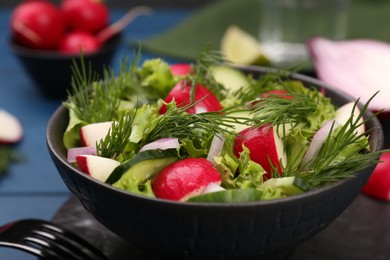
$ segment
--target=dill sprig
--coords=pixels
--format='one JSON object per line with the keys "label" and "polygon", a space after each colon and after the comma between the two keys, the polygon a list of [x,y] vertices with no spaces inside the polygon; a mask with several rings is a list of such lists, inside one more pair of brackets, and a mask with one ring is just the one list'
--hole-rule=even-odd
{"label": "dill sprig", "polygon": [[226,138],[226,137],[233,134],[233,124],[238,123],[241,118],[222,116],[221,112],[208,112],[196,114],[191,114],[184,111],[196,104],[197,103],[191,103],[190,105],[179,108],[173,104],[169,106],[167,112],[163,115],[161,115],[155,127],[143,142],[146,143],[154,141],[166,137],[187,138],[198,140],[202,138],[202,135],[213,136],[217,134]]}
{"label": "dill sprig", "polygon": [[97,144],[97,151],[100,156],[108,158],[115,158],[124,151],[129,142],[130,137],[132,132],[132,125],[135,117],[135,113],[126,112],[128,113],[123,113],[119,116],[119,120],[113,122],[108,134]]}
{"label": "dill sprig", "polygon": [[[369,152],[369,144],[367,141],[367,137],[373,129],[369,129],[361,134],[357,134],[357,130],[361,125],[365,124],[380,112],[371,115],[363,120],[363,116],[375,94],[362,108],[358,116],[354,119],[354,112],[353,112],[345,125],[331,130],[317,157],[311,162],[309,162],[309,171],[303,173],[308,184],[315,188],[323,185],[327,183],[332,182],[352,176],[352,174],[360,170],[362,170],[379,162],[380,155],[384,151],[373,151]],[[349,154],[343,154],[347,149],[353,149]],[[359,100],[356,100],[353,111],[355,111]],[[365,143],[365,147],[361,145]]]}
{"label": "dill sprig", "polygon": [[286,99],[281,97],[275,96],[270,96],[266,98],[259,98],[257,99],[252,112],[251,111],[252,116],[251,120],[258,126],[262,126],[270,123],[274,125],[280,125],[288,123],[293,126],[301,123],[305,124],[309,124],[308,120],[307,115],[315,112],[317,108],[318,100],[303,94],[290,92],[287,94],[293,98]]}
{"label": "dill sprig", "polygon": [[94,123],[112,120],[115,116],[119,106],[122,89],[122,85],[120,80],[114,76],[114,74],[112,70],[105,69],[103,79],[99,81],[99,76],[92,68],[91,64],[86,65],[84,59],[81,57],[80,67],[75,60],[73,63],[72,70],[73,73],[72,78],[72,93],[68,90],[68,101],[64,103],[67,108],[74,111],[74,112],[79,119],[88,123]]}
{"label": "dill sprig", "polygon": [[269,72],[254,80],[249,77],[250,83],[248,87],[240,89],[233,93],[233,97],[234,97],[244,103],[250,102],[258,98],[260,93],[266,92],[270,90],[280,89],[284,89],[284,85],[285,81],[292,73],[287,71],[281,70],[275,70]]}
{"label": "dill sprig", "polygon": [[216,81],[210,71],[210,67],[222,65],[225,61],[221,52],[213,50],[206,49],[200,53],[197,59],[195,64],[193,64],[194,74],[190,74],[185,78],[192,83],[192,89],[190,97],[191,102],[195,101],[194,100],[194,94],[196,83],[206,87],[208,89],[220,100],[224,99],[226,90],[224,86]]}

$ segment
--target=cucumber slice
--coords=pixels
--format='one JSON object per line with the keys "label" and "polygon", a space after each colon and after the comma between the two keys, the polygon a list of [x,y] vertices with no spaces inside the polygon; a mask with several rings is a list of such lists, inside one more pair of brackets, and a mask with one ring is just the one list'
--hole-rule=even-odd
{"label": "cucumber slice", "polygon": [[209,69],[214,78],[218,83],[223,85],[230,92],[234,92],[240,89],[249,85],[249,82],[245,74],[240,71],[230,67],[222,66],[211,66]]}
{"label": "cucumber slice", "polygon": [[186,201],[193,202],[203,202],[216,203],[243,202],[247,202],[258,201],[262,199],[263,193],[262,191],[255,189],[229,189],[231,190],[226,190],[215,192],[200,195],[193,197]]}
{"label": "cucumber slice", "polygon": [[124,163],[120,165],[116,168],[114,170],[107,179],[105,183],[111,184],[111,185],[118,181],[123,175],[132,175],[136,179],[146,179],[150,178],[162,169],[178,159],[177,149],[168,149],[166,150],[148,150],[137,154],[132,158]]}
{"label": "cucumber slice", "polygon": [[301,178],[294,176],[288,176],[290,177],[272,178],[264,182],[260,187],[260,189],[264,190],[269,188],[271,189],[275,189],[279,188],[282,189],[285,195],[294,195],[302,193],[308,190],[309,188],[307,184]]}
{"label": "cucumber slice", "polygon": [[252,117],[251,112],[252,111],[244,110],[239,110],[241,111],[237,111],[230,113],[226,114],[226,116],[231,117],[239,118],[243,118],[242,120],[240,119],[236,120],[239,122],[233,123],[232,122],[232,127],[233,125],[235,131],[238,133],[247,128],[250,127],[250,124],[244,124],[245,120],[244,118],[248,119]]}

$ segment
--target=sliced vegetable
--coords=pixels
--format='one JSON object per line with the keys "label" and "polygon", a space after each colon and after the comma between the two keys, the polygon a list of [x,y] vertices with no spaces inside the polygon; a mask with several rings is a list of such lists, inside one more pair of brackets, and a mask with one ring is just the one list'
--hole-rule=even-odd
{"label": "sliced vegetable", "polygon": [[247,78],[244,73],[238,70],[225,66],[213,66],[209,68],[210,72],[214,78],[218,83],[223,85],[228,91],[233,92],[237,91],[248,86],[249,82]]}
{"label": "sliced vegetable", "polygon": [[240,202],[249,202],[258,201],[262,199],[264,194],[262,191],[253,188],[251,189],[232,189],[221,191],[203,194],[193,197],[188,200],[190,202],[223,203]]}
{"label": "sliced vegetable", "polygon": [[360,98],[363,103],[366,103],[378,90],[380,94],[370,103],[370,110],[379,111],[383,109],[390,110],[390,105],[388,101],[390,94],[390,90],[387,75],[390,70],[390,45],[384,42],[367,39],[362,39],[339,41],[333,41],[320,37],[316,37],[311,39],[306,43],[314,63],[316,73],[319,79],[347,93],[356,98]]}
{"label": "sliced vegetable", "polygon": [[3,109],[0,109],[0,144],[13,144],[18,142],[22,139],[23,135],[23,128],[20,122],[15,116]]}
{"label": "sliced vegetable", "polygon": [[[359,135],[363,134],[365,132],[365,128],[364,121],[363,117],[360,117],[361,112],[357,106],[355,102],[349,102],[336,110],[335,121],[339,123],[340,125],[344,125],[348,123],[350,124],[358,120],[358,124],[361,124],[357,127],[356,131],[356,134]],[[351,115],[353,115],[352,119]],[[348,121],[352,120],[352,122]]]}
{"label": "sliced vegetable", "polygon": [[111,159],[98,156],[94,155],[77,155],[76,158],[77,165],[80,170],[85,173],[100,181],[105,182],[108,177],[116,167],[120,165],[118,161]]}
{"label": "sliced vegetable", "polygon": [[261,165],[267,173],[264,177],[267,179],[271,178],[274,173],[277,172],[282,176],[282,167],[281,162],[285,160],[284,150],[283,143],[276,132],[276,128],[271,125],[265,125],[261,127],[250,127],[240,132],[237,136],[235,140],[234,150],[234,154],[239,158],[240,153],[243,151],[243,146],[247,147],[250,152],[250,158],[255,162]]}
{"label": "sliced vegetable", "polygon": [[295,176],[291,176],[289,177],[273,178],[269,179],[262,184],[259,188],[261,190],[271,189],[272,190],[281,189],[283,194],[286,196],[300,194],[309,189],[308,185],[300,178]]}
{"label": "sliced vegetable", "polygon": [[67,161],[71,163],[76,162],[76,157],[79,155],[97,155],[97,152],[96,147],[93,147],[87,146],[85,147],[74,147],[69,149],[67,153]]}
{"label": "sliced vegetable", "polygon": [[81,143],[85,146],[96,147],[96,144],[101,140],[105,138],[109,132],[112,126],[113,122],[109,121],[105,122],[103,122],[90,124],[83,126],[80,129],[80,133]]}
{"label": "sliced vegetable", "polygon": [[117,186],[121,186],[125,183],[127,178],[139,180],[143,181],[148,178],[150,178],[163,168],[178,159],[176,149],[170,149],[166,150],[149,150],[142,152],[138,153],[133,157],[129,160],[119,166],[114,170],[106,181],[109,184],[113,184]]}
{"label": "sliced vegetable", "polygon": [[207,158],[211,163],[215,164],[215,160],[214,158],[220,155],[221,152],[225,141],[225,139],[223,136],[215,135],[213,138],[209,151]]}
{"label": "sliced vegetable", "polygon": [[178,149],[180,145],[178,139],[176,138],[163,138],[145,145],[138,151],[141,152],[148,150],[157,150],[155,149],[161,150],[174,149]]}
{"label": "sliced vegetable", "polygon": [[301,165],[306,169],[307,169],[308,163],[316,159],[320,150],[331,132],[335,130],[340,125],[337,121],[333,120],[329,120],[317,131],[316,132],[313,136],[309,146],[302,160]]}

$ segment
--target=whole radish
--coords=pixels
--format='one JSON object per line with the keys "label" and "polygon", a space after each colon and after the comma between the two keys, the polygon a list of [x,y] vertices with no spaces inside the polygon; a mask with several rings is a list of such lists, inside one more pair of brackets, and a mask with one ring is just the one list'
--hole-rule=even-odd
{"label": "whole radish", "polygon": [[62,0],[60,7],[65,17],[69,30],[82,30],[87,31],[92,33],[96,33],[106,27],[109,23],[109,10],[107,6],[102,2],[98,0]]}
{"label": "whole radish", "polygon": [[65,35],[61,41],[59,45],[59,50],[61,53],[68,54],[75,54],[77,55],[81,53],[85,54],[87,53],[91,53],[97,51],[101,46],[100,42],[97,39],[93,34],[86,31],[72,31]]}
{"label": "whole radish", "polygon": [[36,49],[57,49],[60,40],[65,32],[65,20],[63,15],[59,9],[53,4],[47,1],[39,0],[33,1],[26,1],[17,6],[13,12],[10,20],[11,38],[17,43],[23,46]]}

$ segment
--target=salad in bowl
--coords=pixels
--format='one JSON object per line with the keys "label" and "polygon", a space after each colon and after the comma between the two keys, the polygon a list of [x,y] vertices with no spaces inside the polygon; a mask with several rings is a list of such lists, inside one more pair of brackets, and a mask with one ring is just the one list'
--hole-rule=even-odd
{"label": "salad in bowl", "polygon": [[258,78],[249,73],[244,73],[239,67],[227,66],[211,53],[204,53],[192,64],[170,64],[159,58],[145,60],[141,65],[138,58],[131,61],[123,58],[119,75],[107,70],[102,81],[84,65],[75,69],[72,93],[64,104],[69,114],[69,121],[63,136],[63,144],[67,151],[67,161],[83,173],[117,189],[147,197],[175,201],[214,203],[249,202],[284,198],[314,190],[346,178],[353,178],[355,173],[377,163],[381,151],[371,151],[369,137],[371,129],[366,129],[366,123],[376,115],[365,116],[368,104],[362,105],[356,100],[336,107],[327,94],[327,89],[308,85],[300,80],[289,78],[290,72],[270,70]]}

